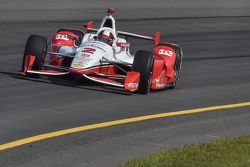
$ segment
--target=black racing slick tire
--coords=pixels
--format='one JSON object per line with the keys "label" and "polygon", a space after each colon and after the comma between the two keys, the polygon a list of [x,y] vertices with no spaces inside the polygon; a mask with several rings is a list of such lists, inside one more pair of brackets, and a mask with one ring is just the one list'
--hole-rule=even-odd
{"label": "black racing slick tire", "polygon": [[43,66],[46,54],[47,48],[47,38],[42,36],[36,35],[30,35],[27,41],[24,52],[22,68],[22,71],[24,71],[25,62],[26,56],[31,55],[35,56],[35,60],[33,66],[32,65],[32,70],[41,70]]}
{"label": "black racing slick tire", "polygon": [[169,87],[170,89],[174,89],[177,85],[180,75],[182,63],[182,51],[179,49],[177,49],[176,52],[176,58],[174,66],[174,79],[173,83],[171,83]]}
{"label": "black racing slick tire", "polygon": [[153,53],[149,51],[140,50],[138,51],[137,51],[134,58],[133,67],[133,71],[141,73],[140,74],[140,80],[138,88],[138,93],[142,94],[146,94],[149,93],[151,86],[152,79],[152,75],[154,59]]}

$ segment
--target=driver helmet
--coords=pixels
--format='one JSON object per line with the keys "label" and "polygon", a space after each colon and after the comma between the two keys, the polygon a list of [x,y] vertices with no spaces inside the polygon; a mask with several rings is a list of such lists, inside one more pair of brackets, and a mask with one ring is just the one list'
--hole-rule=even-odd
{"label": "driver helmet", "polygon": [[98,35],[98,40],[110,45],[111,47],[112,45],[114,40],[114,36],[111,30],[105,30],[101,31]]}

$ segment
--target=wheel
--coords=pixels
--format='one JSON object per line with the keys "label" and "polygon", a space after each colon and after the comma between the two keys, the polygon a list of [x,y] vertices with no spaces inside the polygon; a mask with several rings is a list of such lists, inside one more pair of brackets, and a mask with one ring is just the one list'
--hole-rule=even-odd
{"label": "wheel", "polygon": [[35,60],[33,65],[32,70],[41,70],[45,59],[47,48],[47,38],[42,36],[36,35],[30,35],[28,39],[26,44],[23,58],[22,71],[24,71],[25,65],[26,56],[31,55],[35,56]]}
{"label": "wheel", "polygon": [[135,55],[133,65],[133,71],[141,73],[140,74],[140,80],[139,84],[138,93],[145,94],[149,93],[151,86],[152,77],[153,65],[154,60],[153,57],[153,53],[149,51],[147,51],[139,50]]}
{"label": "wheel", "polygon": [[182,61],[182,54],[180,49],[177,49],[176,52],[176,58],[174,66],[174,79],[173,84],[172,82],[169,86],[170,89],[174,89],[176,86],[180,76]]}

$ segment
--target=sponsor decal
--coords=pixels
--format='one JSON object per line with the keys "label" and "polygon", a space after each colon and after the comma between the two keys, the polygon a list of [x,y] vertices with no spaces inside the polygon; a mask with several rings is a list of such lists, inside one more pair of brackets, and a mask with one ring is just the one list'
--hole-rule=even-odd
{"label": "sponsor decal", "polygon": [[95,41],[93,42],[92,42],[84,44],[84,46],[89,47],[93,47],[101,50],[105,52],[107,51],[101,47],[106,47],[104,46],[106,45],[101,43],[103,42]]}
{"label": "sponsor decal", "polygon": [[171,57],[173,54],[173,52],[168,50],[162,49],[159,50],[159,55],[163,55]]}
{"label": "sponsor decal", "polygon": [[57,34],[56,36],[56,40],[64,40],[68,41],[69,39],[68,35],[61,34]]}
{"label": "sponsor decal", "polygon": [[87,54],[83,53],[85,54],[81,54],[81,55],[83,58],[87,58],[91,56],[92,55]]}
{"label": "sponsor decal", "polygon": [[161,88],[165,86],[163,83],[156,83],[156,87],[159,88]]}
{"label": "sponsor decal", "polygon": [[156,86],[157,88],[161,88],[165,86],[164,81],[164,79],[159,80],[161,79],[156,79]]}
{"label": "sponsor decal", "polygon": [[83,67],[85,66],[81,63],[76,63],[72,66],[77,67]]}
{"label": "sponsor decal", "polygon": [[118,42],[117,45],[119,47],[130,47],[130,43],[120,42]]}
{"label": "sponsor decal", "polygon": [[93,48],[83,48],[85,49],[81,52],[87,53],[94,54],[94,52],[97,50]]}
{"label": "sponsor decal", "polygon": [[138,88],[138,85],[140,84],[136,83],[129,83],[127,84],[128,88],[132,88],[133,89]]}

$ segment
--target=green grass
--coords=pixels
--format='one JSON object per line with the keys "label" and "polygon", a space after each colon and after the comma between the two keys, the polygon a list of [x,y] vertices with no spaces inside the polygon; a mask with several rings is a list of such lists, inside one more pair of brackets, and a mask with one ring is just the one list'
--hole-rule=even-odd
{"label": "green grass", "polygon": [[211,143],[205,144],[197,144],[183,147],[178,149],[174,149],[164,152],[162,152],[145,157],[132,160],[120,165],[120,167],[250,167],[250,136],[246,137],[231,139],[227,139],[215,141]]}

